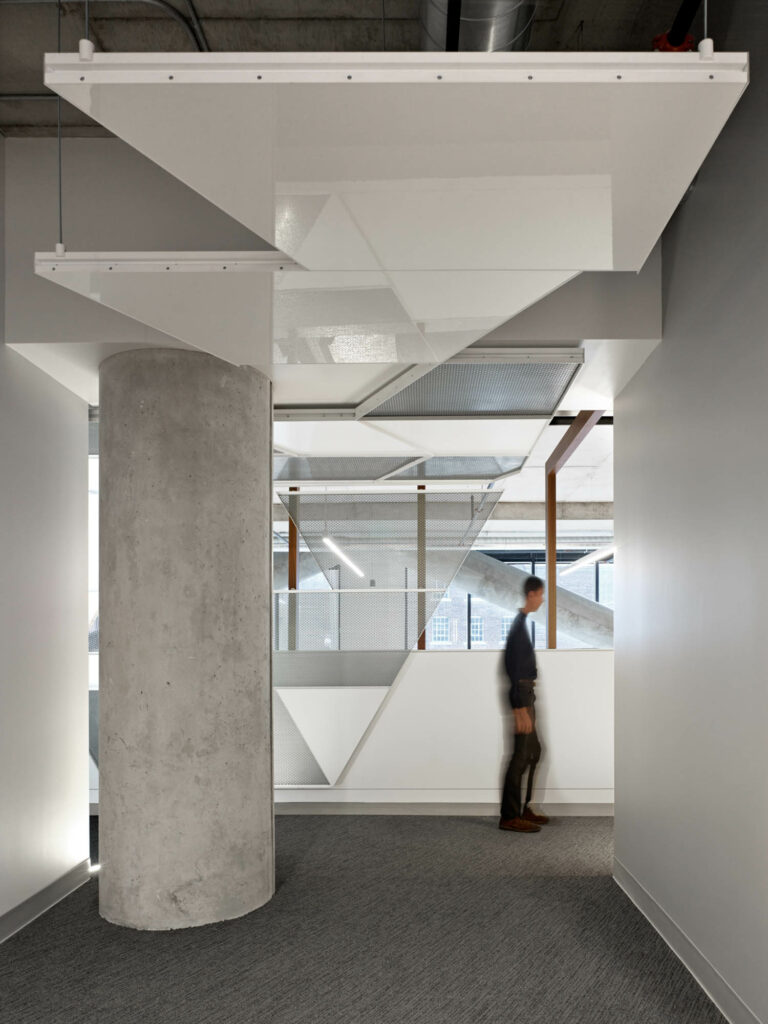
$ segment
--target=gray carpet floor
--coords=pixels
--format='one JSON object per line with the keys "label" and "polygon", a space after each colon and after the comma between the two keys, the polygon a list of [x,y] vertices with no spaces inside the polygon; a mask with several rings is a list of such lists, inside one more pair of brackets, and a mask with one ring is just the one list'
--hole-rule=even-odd
{"label": "gray carpet floor", "polygon": [[277,819],[278,891],[269,905],[237,921],[169,933],[143,933],[109,925],[99,918],[97,882],[91,881],[0,947],[0,1021],[5,1024],[496,1024],[721,1024],[725,1021],[667,947],[611,879],[612,821],[605,818],[561,818],[534,837],[501,832],[489,817],[282,816]]}

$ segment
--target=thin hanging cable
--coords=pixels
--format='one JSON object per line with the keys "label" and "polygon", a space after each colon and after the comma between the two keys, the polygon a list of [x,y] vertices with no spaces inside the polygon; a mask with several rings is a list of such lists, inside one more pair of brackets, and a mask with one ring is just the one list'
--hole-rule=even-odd
{"label": "thin hanging cable", "polygon": [[[57,96],[57,131],[58,153],[58,243],[63,245],[63,203],[62,180],[62,132],[61,97]],[[62,11],[61,0],[57,2],[57,37],[58,53],[62,52]]]}
{"label": "thin hanging cable", "polygon": [[386,0],[382,0],[381,9],[381,23],[382,45],[382,51],[386,51],[386,35],[385,20],[386,16],[385,11],[385,4]]}
{"label": "thin hanging cable", "polygon": [[85,15],[85,39],[88,40],[90,39],[89,32],[89,0],[85,0],[84,17]]}
{"label": "thin hanging cable", "polygon": [[704,38],[709,38],[708,29],[708,0],[704,0]]}

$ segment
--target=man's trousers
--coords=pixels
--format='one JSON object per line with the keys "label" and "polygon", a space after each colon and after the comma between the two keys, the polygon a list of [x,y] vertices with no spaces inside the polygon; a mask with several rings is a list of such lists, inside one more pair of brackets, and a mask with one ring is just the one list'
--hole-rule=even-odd
{"label": "man's trousers", "polygon": [[[528,709],[533,721],[533,731],[529,733],[514,733],[514,750],[505,777],[501,807],[501,818],[507,820],[520,817],[532,799],[535,769],[541,755],[541,747],[536,730],[535,713],[533,707]],[[522,782],[526,769],[528,773],[525,803],[521,803]]]}

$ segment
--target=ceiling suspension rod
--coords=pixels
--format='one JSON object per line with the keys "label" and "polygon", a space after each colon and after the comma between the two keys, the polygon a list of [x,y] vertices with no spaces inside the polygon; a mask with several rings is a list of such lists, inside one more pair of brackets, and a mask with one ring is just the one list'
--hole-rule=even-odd
{"label": "ceiling suspension rod", "polygon": [[[204,35],[192,0],[186,0],[190,8],[190,12],[194,11],[194,17],[199,27],[200,36],[193,24],[172,4],[166,0],[98,0],[99,3],[119,3],[132,2],[149,4],[160,8],[182,26],[194,44],[196,49],[201,52],[210,51]],[[0,5],[51,4],[56,4],[59,0],[0,0]]]}

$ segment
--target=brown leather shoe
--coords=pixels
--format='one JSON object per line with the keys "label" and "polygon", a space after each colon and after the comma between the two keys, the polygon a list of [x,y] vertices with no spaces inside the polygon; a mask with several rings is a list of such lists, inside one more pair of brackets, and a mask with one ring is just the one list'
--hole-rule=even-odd
{"label": "brown leather shoe", "polygon": [[526,833],[540,832],[540,826],[521,817],[517,817],[512,819],[500,819],[499,825],[499,829]]}
{"label": "brown leather shoe", "polygon": [[526,807],[521,818],[528,822],[538,825],[543,825],[548,824],[550,820],[548,816],[535,813],[530,807]]}

